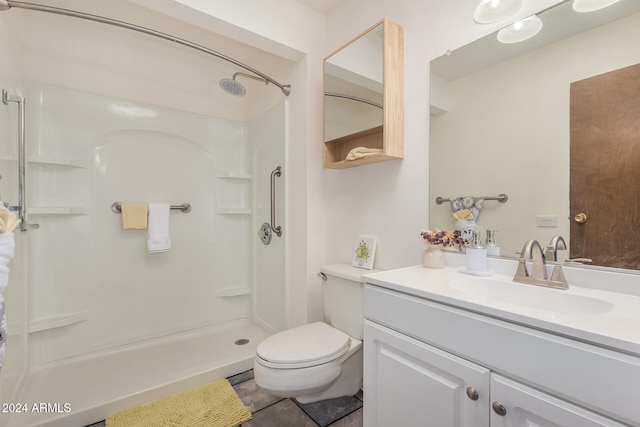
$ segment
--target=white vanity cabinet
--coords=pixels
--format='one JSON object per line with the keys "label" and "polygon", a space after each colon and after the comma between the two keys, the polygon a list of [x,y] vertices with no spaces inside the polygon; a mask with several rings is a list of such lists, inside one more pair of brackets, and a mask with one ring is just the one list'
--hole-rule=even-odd
{"label": "white vanity cabinet", "polygon": [[457,427],[484,427],[489,425],[489,404],[490,370],[465,360],[365,319],[365,390],[366,396],[365,425],[369,427],[383,427],[396,425],[417,426],[423,425]]}
{"label": "white vanity cabinet", "polygon": [[491,374],[491,401],[492,408],[489,425],[493,427],[529,427],[533,426],[546,427],[554,427],[558,426],[569,427],[573,426],[580,427],[625,426],[616,422],[557,398],[496,374]]}
{"label": "white vanity cabinet", "polygon": [[640,426],[640,358],[579,342],[447,305],[370,284],[365,285],[364,397],[364,427],[386,427],[396,425],[452,427],[503,427],[534,426],[545,427]]}

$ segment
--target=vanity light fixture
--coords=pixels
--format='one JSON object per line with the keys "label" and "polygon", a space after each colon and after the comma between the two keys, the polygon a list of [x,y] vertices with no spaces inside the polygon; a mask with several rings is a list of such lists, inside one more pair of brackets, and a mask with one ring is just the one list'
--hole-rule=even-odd
{"label": "vanity light fixture", "polygon": [[523,20],[518,21],[511,25],[502,29],[498,32],[497,39],[502,43],[508,44],[521,42],[535,36],[542,28],[543,24],[541,19],[537,15],[533,15]]}
{"label": "vanity light fixture", "polygon": [[508,18],[520,10],[522,4],[522,0],[480,0],[479,4],[476,8],[474,14],[474,19],[476,23],[485,24],[494,23]]}
{"label": "vanity light fixture", "polygon": [[599,10],[605,8],[614,4],[620,0],[573,0],[573,9],[577,12],[590,12]]}

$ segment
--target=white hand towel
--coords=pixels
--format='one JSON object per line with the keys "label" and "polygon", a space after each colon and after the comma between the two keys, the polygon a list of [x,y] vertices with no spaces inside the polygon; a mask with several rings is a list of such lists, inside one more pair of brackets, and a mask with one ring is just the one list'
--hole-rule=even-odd
{"label": "white hand towel", "polygon": [[7,266],[14,254],[14,249],[15,245],[13,233],[9,232],[5,233],[0,233],[0,369],[4,363],[7,332],[6,328],[5,305],[3,294],[4,289],[7,287],[8,283],[9,268]]}
{"label": "white hand towel", "polygon": [[169,219],[170,205],[162,203],[149,203],[148,208],[147,249],[149,253],[167,252],[171,250],[171,243],[169,235]]}

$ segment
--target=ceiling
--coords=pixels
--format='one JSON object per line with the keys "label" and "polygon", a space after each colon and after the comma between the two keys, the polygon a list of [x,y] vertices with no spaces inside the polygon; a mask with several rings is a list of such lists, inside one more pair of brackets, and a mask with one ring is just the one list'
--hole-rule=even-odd
{"label": "ceiling", "polygon": [[298,2],[303,4],[327,16],[331,11],[335,9],[340,2],[345,0],[297,0]]}

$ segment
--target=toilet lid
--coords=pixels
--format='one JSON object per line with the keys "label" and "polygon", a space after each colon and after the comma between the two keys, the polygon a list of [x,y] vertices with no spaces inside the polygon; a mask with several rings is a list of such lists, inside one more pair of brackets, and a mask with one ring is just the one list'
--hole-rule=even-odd
{"label": "toilet lid", "polygon": [[322,322],[313,323],[290,329],[274,334],[261,342],[256,349],[257,355],[263,360],[276,364],[303,364],[307,366],[328,362],[341,356],[348,351],[350,344],[350,336]]}

